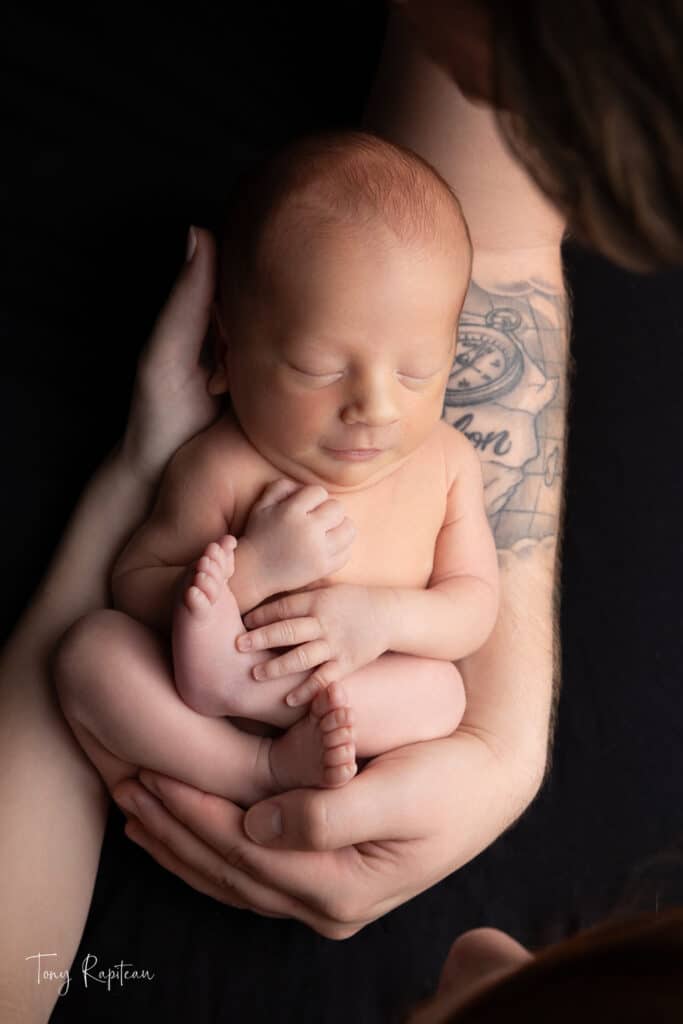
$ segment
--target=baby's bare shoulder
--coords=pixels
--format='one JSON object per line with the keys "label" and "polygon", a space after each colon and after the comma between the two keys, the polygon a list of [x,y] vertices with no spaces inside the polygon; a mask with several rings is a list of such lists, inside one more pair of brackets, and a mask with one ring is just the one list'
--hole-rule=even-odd
{"label": "baby's bare shoulder", "polygon": [[185,443],[174,455],[169,466],[169,473],[177,482],[185,485],[191,481],[193,485],[203,482],[211,486],[218,486],[222,480],[228,483],[241,473],[247,471],[257,464],[259,455],[244,435],[230,412],[226,412],[208,428]]}
{"label": "baby's bare shoulder", "polygon": [[479,458],[465,435],[444,420],[439,423],[438,439],[442,449],[445,463],[448,488],[461,476],[474,474],[477,478],[481,476],[481,468]]}

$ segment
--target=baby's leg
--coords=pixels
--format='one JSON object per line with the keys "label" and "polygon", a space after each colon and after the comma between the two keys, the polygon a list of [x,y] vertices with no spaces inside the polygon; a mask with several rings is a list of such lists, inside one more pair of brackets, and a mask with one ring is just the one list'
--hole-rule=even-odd
{"label": "baby's leg", "polygon": [[448,736],[458,727],[465,709],[465,690],[460,673],[452,663],[390,652],[344,679],[342,683],[333,683],[313,700],[307,715],[294,725],[281,737],[273,741],[271,760],[278,779],[294,778],[304,773],[311,762],[317,763],[323,747],[323,776],[325,785],[341,785],[355,775],[355,754],[365,759],[410,743]]}
{"label": "baby's leg", "polygon": [[362,757],[371,757],[406,744],[449,736],[457,728],[465,711],[466,699],[462,677],[454,664],[444,661],[388,652],[369,665],[347,677],[343,683],[354,718],[354,736],[358,754]]}
{"label": "baby's leg", "polygon": [[[286,787],[291,781],[280,777],[271,758],[272,738],[244,733],[226,719],[203,716],[182,702],[174,685],[170,661],[161,639],[152,631],[120,612],[105,610],[91,614],[78,622],[64,637],[55,660],[56,685],[62,708],[76,735],[110,789],[124,778],[136,775],[141,766],[170,775],[207,792],[224,796],[246,806]],[[321,732],[317,761],[310,745],[310,758],[297,785],[325,785],[323,753],[335,738],[334,724]]]}
{"label": "baby's leg", "polygon": [[273,651],[241,652],[235,648],[235,638],[245,631],[237,604],[228,582],[234,571],[234,538],[227,534],[216,542],[210,543],[187,580],[174,611],[172,638],[175,684],[180,695],[188,706],[204,715],[217,716],[231,715],[260,720],[281,727],[287,727],[301,716],[300,710],[289,708],[284,701],[286,694],[309,674],[305,671],[284,680],[255,681],[251,675],[253,664],[273,657]]}

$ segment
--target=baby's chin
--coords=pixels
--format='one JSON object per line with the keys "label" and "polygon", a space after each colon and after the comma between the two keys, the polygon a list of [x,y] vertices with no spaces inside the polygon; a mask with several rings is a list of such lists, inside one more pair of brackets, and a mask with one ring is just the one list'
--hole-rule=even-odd
{"label": "baby's chin", "polygon": [[388,449],[377,453],[376,455],[357,458],[344,454],[322,451],[316,460],[316,469],[319,474],[321,483],[329,489],[349,490],[357,489],[374,484],[394,471],[406,458],[405,454],[394,449]]}

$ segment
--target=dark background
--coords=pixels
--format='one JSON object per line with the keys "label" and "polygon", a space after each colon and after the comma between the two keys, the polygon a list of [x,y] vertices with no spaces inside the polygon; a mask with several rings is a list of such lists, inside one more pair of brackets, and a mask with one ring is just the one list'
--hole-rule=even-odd
{"label": "dark background", "polygon": [[[188,888],[125,838],[118,809],[111,812],[91,913],[76,964],[92,951],[104,966],[125,960],[155,973],[155,981],[130,983],[116,992],[86,990],[77,978],[57,1007],[52,1021],[145,1021],[153,1008],[166,1021],[388,1022],[433,987],[448,946],[460,931],[483,924],[499,926],[537,947],[610,912],[632,870],[680,836],[683,703],[680,692],[683,622],[681,603],[683,492],[680,473],[683,272],[634,277],[577,248],[567,247],[567,270],[574,301],[574,377],[570,429],[562,620],[564,678],[552,770],[538,799],[520,822],[466,868],[341,944],[322,939],[301,925],[233,911]],[[238,20],[227,6],[193,5],[191,17],[163,10],[104,7],[99,14],[6,14],[0,53],[6,83],[1,100],[6,152],[2,174],[4,263],[0,311],[4,345],[2,417],[5,557],[2,625],[7,633],[36,585],[82,485],[122,432],[135,360],[183,258],[188,223],[213,225],[233,178],[266,150],[301,132],[357,123],[379,51],[384,18],[380,3],[347,2],[335,17],[326,5],[257,4]]]}

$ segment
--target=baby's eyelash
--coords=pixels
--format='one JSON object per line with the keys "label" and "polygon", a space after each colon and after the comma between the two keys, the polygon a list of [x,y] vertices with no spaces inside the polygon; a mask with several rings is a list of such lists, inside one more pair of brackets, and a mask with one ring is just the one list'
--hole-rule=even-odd
{"label": "baby's eyelash", "polygon": [[320,374],[313,373],[310,371],[306,371],[299,368],[290,364],[291,368],[302,375],[317,378],[321,378],[337,376],[341,375],[342,371],[337,371]]}
{"label": "baby's eyelash", "polygon": [[425,376],[420,376],[407,374],[399,372],[399,376],[405,377],[411,380],[422,381],[427,381],[434,377],[438,371],[432,373]]}

